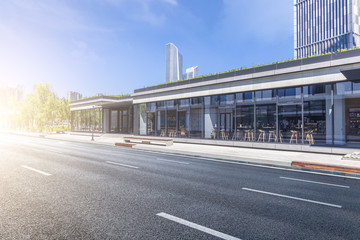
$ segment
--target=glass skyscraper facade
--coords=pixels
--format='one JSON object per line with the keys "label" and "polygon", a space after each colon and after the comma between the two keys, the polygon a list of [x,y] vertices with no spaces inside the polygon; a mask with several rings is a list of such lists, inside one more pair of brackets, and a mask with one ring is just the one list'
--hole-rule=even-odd
{"label": "glass skyscraper facade", "polygon": [[166,46],[166,82],[171,82],[184,79],[183,78],[183,61],[182,56],[179,52],[177,47],[173,44],[169,42]]}
{"label": "glass skyscraper facade", "polygon": [[330,52],[334,52],[340,49],[350,49],[360,45],[360,0],[294,0],[294,54],[295,58],[309,57],[310,56]]}

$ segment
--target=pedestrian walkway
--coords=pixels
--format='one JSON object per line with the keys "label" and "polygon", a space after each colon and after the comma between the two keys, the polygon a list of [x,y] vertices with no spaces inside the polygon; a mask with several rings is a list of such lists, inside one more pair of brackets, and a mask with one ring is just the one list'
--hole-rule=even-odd
{"label": "pedestrian walkway", "polygon": [[[285,166],[296,166],[292,163],[302,163],[298,166],[327,170],[326,168],[318,167],[311,167],[315,165],[330,166],[328,170],[332,171],[336,171],[336,166],[340,168],[358,169],[360,174],[360,160],[355,159],[351,160],[349,159],[343,160],[344,155],[327,154],[290,151],[274,150],[247,148],[220,146],[198,144],[180,143],[175,142],[172,146],[168,146],[144,144],[136,144],[132,147],[136,149],[174,153],[193,155],[204,157],[209,157],[240,161],[244,161],[254,163],[258,163]],[[68,141],[84,142],[96,144],[104,144],[113,146],[117,143],[123,143],[123,137],[132,135],[116,134],[94,134],[94,141],[92,141],[92,135],[88,133],[69,133],[65,134],[47,134],[45,137],[49,139],[54,139]],[[34,136],[39,136],[39,134],[29,133],[16,133],[18,134]],[[354,171],[341,171],[343,172],[354,173]]]}

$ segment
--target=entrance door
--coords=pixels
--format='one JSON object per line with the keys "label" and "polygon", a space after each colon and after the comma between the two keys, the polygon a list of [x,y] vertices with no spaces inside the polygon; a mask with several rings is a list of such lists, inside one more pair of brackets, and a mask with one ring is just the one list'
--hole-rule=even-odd
{"label": "entrance door", "polygon": [[296,144],[302,144],[302,134],[303,130],[302,117],[302,109],[301,104],[294,104],[280,105],[279,103],[278,114],[278,125],[279,132],[278,141],[285,143]]}

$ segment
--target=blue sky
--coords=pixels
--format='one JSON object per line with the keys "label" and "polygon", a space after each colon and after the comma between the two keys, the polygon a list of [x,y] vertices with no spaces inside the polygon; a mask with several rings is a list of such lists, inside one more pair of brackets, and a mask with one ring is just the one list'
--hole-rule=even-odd
{"label": "blue sky", "polygon": [[33,85],[42,82],[50,83],[59,96],[65,96],[66,92],[72,90],[81,92],[85,96],[91,96],[98,93],[109,94],[120,94],[131,93],[135,89],[165,82],[165,44],[172,41],[183,55],[184,72],[187,67],[199,65],[199,74],[216,73],[239,67],[268,63],[293,57],[293,1],[284,0],[115,0],[0,0],[0,81],[11,86],[22,84],[28,92]]}

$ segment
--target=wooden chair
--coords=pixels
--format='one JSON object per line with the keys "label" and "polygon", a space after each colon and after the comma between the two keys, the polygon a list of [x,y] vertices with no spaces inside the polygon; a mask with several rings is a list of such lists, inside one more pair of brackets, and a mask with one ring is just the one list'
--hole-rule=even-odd
{"label": "wooden chair", "polygon": [[257,142],[258,140],[258,142],[261,141],[261,138],[264,143],[265,141],[266,134],[264,130],[259,130],[259,134]]}
{"label": "wooden chair", "polygon": [[271,130],[270,132],[269,130],[269,137],[268,142],[272,141],[270,140],[273,139],[275,143],[276,141],[277,143],[277,138],[276,131],[275,130]]}
{"label": "wooden chair", "polygon": [[254,134],[253,130],[245,130],[245,134],[244,139],[246,141],[254,141]]}
{"label": "wooden chair", "polygon": [[224,131],[226,130],[221,130],[220,135],[221,139],[224,140],[228,140],[229,135],[228,132]]}
{"label": "wooden chair", "polygon": [[216,139],[217,134],[215,129],[212,129],[211,135],[211,139]]}
{"label": "wooden chair", "polygon": [[295,130],[290,130],[290,131],[292,134],[290,140],[290,144],[294,141],[296,141],[296,144],[298,144],[298,138],[299,132]]}
{"label": "wooden chair", "polygon": [[313,135],[314,130],[310,130],[305,132],[306,136],[305,142],[306,141],[310,144],[308,145],[312,145],[314,144],[314,140]]}

